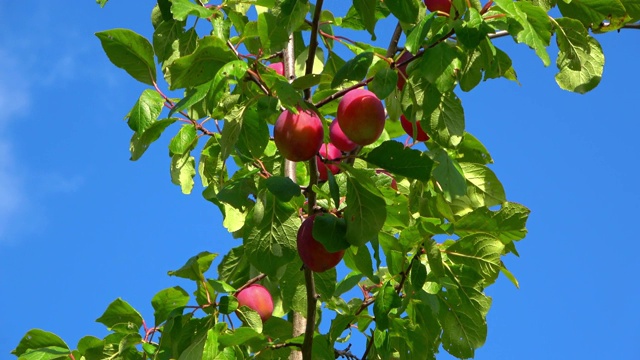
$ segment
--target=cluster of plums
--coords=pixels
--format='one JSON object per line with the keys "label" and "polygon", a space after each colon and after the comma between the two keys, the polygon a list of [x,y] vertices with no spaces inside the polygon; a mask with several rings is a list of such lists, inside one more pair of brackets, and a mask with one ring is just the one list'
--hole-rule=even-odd
{"label": "cluster of plums", "polygon": [[[358,88],[347,92],[342,98],[338,106],[336,117],[329,126],[329,143],[324,143],[324,133],[322,121],[315,112],[299,109],[297,114],[287,110],[283,111],[277,119],[274,128],[274,141],[281,155],[288,160],[297,162],[311,160],[315,156],[318,167],[319,181],[327,180],[329,170],[336,175],[340,169],[331,162],[339,162],[344,153],[354,151],[357,147],[372,144],[379,138],[384,129],[386,115],[383,104],[374,93],[366,89]],[[328,252],[323,244],[313,238],[312,230],[316,214],[311,214],[302,222],[297,235],[297,247],[300,258],[307,268],[315,272],[323,272],[335,267],[343,259],[344,251]],[[239,306],[246,306],[257,312],[264,322],[271,317],[274,307],[272,298],[268,290],[263,285],[253,284],[236,293]],[[427,141],[429,137],[417,121],[415,126],[403,114],[400,119],[401,126],[408,135],[418,141]],[[437,11],[450,12],[451,0],[425,0],[428,9],[433,12]],[[399,74],[397,86],[401,91],[406,81],[406,64],[398,66]],[[278,62],[267,66],[279,74],[284,76],[284,63]],[[396,62],[401,64],[411,57],[411,53],[403,52]],[[391,176],[387,171],[380,169],[376,172]],[[395,178],[390,186],[397,190]]]}

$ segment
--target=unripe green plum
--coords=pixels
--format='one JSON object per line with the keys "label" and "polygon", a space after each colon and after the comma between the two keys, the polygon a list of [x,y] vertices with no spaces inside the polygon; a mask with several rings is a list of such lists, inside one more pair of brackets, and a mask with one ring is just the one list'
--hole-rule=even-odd
{"label": "unripe green plum", "polygon": [[400,121],[402,127],[408,135],[418,141],[426,141],[430,138],[427,133],[423,130],[419,121],[416,122],[417,136],[414,136],[413,128],[413,124],[402,114]]}
{"label": "unripe green plum", "polygon": [[317,272],[323,272],[335,267],[342,259],[344,255],[344,249],[333,253],[327,251],[323,244],[315,240],[312,235],[313,224],[316,214],[308,216],[300,226],[297,236],[297,245],[299,256],[306,267],[312,271]]}
{"label": "unripe green plum", "polygon": [[235,295],[238,301],[238,306],[246,306],[257,312],[263,322],[267,321],[272,315],[274,307],[272,297],[268,290],[264,286],[257,284],[252,284],[242,290]]}
{"label": "unripe green plum", "polygon": [[323,126],[321,120],[314,112],[300,110],[297,115],[285,109],[277,119],[274,128],[274,140],[277,147],[284,158],[293,161],[304,161],[312,159],[318,152],[323,142],[324,134]]}
{"label": "unripe green plum", "polygon": [[342,130],[337,119],[334,119],[329,127],[330,134],[330,140],[333,145],[339,149],[345,152],[350,152],[356,149],[358,145],[347,137]]}
{"label": "unripe green plum", "polygon": [[424,0],[424,2],[428,10],[432,12],[441,11],[441,12],[450,13],[451,7],[451,0]]}
{"label": "unripe green plum", "polygon": [[284,63],[282,62],[275,62],[277,63],[272,63],[268,65],[268,67],[276,71],[277,74],[284,76],[285,72],[284,71]]}
{"label": "unripe green plum", "polygon": [[342,152],[335,146],[331,143],[321,145],[319,152],[320,155],[316,156],[316,161],[318,169],[320,181],[326,181],[328,177],[327,171],[329,170],[333,175],[337,174],[340,170],[338,166],[331,164],[325,164],[321,159],[334,160],[339,160],[342,156]]}
{"label": "unripe green plum", "polygon": [[337,110],[337,117],[340,127],[346,136],[354,142],[362,146],[371,144],[377,140],[384,129],[385,121],[385,111],[382,103],[373,92],[360,88],[350,91],[342,97]]}

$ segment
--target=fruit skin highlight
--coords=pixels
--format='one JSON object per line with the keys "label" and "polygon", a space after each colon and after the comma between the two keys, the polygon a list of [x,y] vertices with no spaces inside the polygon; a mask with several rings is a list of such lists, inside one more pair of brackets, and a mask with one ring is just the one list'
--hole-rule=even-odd
{"label": "fruit skin highlight", "polygon": [[331,171],[332,174],[337,174],[340,170],[338,166],[331,164],[325,164],[321,159],[334,160],[339,160],[342,156],[342,152],[335,146],[331,143],[321,145],[319,152],[320,156],[316,156],[316,161],[319,174],[319,181],[326,181],[328,178],[328,171]]}
{"label": "fruit skin highlight", "polygon": [[371,144],[377,140],[384,129],[385,119],[386,116],[383,104],[374,93],[365,89],[358,88],[350,91],[342,97],[337,110],[337,119],[342,130],[347,137],[352,141],[362,146]]}
{"label": "fruit skin highlight", "polygon": [[272,315],[274,307],[272,297],[268,290],[264,286],[257,284],[252,284],[238,292],[235,296],[238,301],[238,306],[246,306],[257,312],[263,322],[267,321]]}
{"label": "fruit skin highlight", "polygon": [[342,130],[337,119],[334,119],[329,127],[329,134],[331,143],[337,148],[342,151],[346,152],[350,152],[356,149],[358,145],[347,137]]}
{"label": "fruit skin highlight", "polygon": [[417,136],[414,136],[413,129],[413,124],[403,115],[401,115],[400,122],[402,127],[407,134],[412,138],[418,141],[426,141],[430,139],[428,135],[422,128],[420,122],[416,122]]}
{"label": "fruit skin highlight", "polygon": [[332,253],[328,252],[322,243],[315,240],[312,235],[313,223],[316,215],[315,214],[308,217],[304,220],[299,229],[297,236],[297,246],[299,255],[302,261],[307,268],[314,272],[323,272],[335,267],[342,259],[344,255],[344,250]]}
{"label": "fruit skin highlight", "polygon": [[449,14],[451,9],[451,0],[424,0],[424,2],[427,8],[430,12],[434,12],[439,11]]}
{"label": "fruit skin highlight", "polygon": [[285,75],[284,68],[284,63],[282,62],[275,62],[277,63],[272,63],[268,65],[268,67],[276,71],[276,73],[283,76]]}
{"label": "fruit skin highlight", "polygon": [[306,161],[312,159],[319,150],[323,142],[324,132],[322,122],[318,116],[313,112],[299,109],[298,115],[293,113],[288,110],[283,111],[277,119],[274,128],[274,140],[277,147],[284,158],[293,161]]}

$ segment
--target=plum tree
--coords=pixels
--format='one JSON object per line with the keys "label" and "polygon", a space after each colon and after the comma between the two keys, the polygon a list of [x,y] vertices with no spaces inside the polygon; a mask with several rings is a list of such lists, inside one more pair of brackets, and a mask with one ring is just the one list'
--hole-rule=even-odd
{"label": "plum tree", "polygon": [[414,135],[413,123],[408,120],[404,115],[401,115],[400,120],[401,125],[404,131],[412,138],[418,141],[425,141],[429,140],[429,136],[423,129],[420,122],[414,122],[417,130],[417,135]]}
{"label": "plum tree", "polygon": [[319,150],[323,142],[324,134],[323,126],[319,117],[311,111],[299,109],[298,115],[288,110],[283,111],[277,119],[274,128],[274,142],[283,157],[292,161],[305,161],[311,159]]}
{"label": "plum tree", "polygon": [[[194,295],[178,286],[161,290],[152,300],[155,322],[144,321],[141,314],[122,299],[115,300],[98,320],[112,332],[103,339],[83,338],[74,351],[54,335],[37,329],[27,334],[13,353],[20,358],[94,358],[101,356],[120,359],[163,358],[229,358],[308,359],[358,358],[363,359],[417,358],[433,360],[443,350],[460,359],[472,358],[487,339],[487,316],[492,300],[483,292],[503,275],[517,287],[518,283],[502,258],[517,253],[516,244],[525,237],[529,209],[510,199],[490,166],[493,161],[486,147],[469,132],[460,93],[474,90],[484,81],[500,78],[519,83],[513,62],[495,39],[509,36],[533,49],[546,67],[554,62],[548,52],[553,36],[557,42],[556,82],[562,89],[583,94],[597,87],[604,70],[604,54],[595,34],[640,26],[640,11],[635,1],[597,0],[597,9],[584,2],[506,1],[455,1],[457,16],[434,16],[433,12],[451,12],[451,1],[437,0],[423,0],[362,0],[347,2],[349,9],[321,0],[230,1],[158,0],[152,12],[152,40],[122,27],[96,33],[110,61],[146,86],[125,119],[133,134],[129,146],[132,161],[140,158],[161,135],[176,130],[168,141],[171,180],[186,195],[197,189],[222,214],[222,226],[235,238],[243,239],[220,258],[215,279],[207,273],[217,255],[204,250],[169,275],[194,281]],[[274,310],[277,314],[264,325],[251,320],[236,329],[227,317],[236,310],[230,296],[237,288],[238,303],[256,309],[264,321]],[[327,167],[316,155],[336,159],[340,150],[350,154],[338,164],[341,173],[327,180]],[[398,142],[397,120],[406,132],[429,145]],[[361,338],[362,355],[356,358],[341,342]],[[395,192],[380,188],[381,174],[392,177],[391,188],[398,189],[397,177],[405,185]],[[327,136],[332,144],[323,148],[325,118],[335,118]],[[343,260],[349,274],[342,278],[334,268]],[[283,59],[268,66],[288,79],[276,75],[262,65],[275,59]],[[260,285],[249,285],[264,279],[274,297]],[[381,44],[381,31],[391,36]],[[322,319],[316,320],[316,309],[322,309]],[[189,218],[203,218],[185,211]]]}
{"label": "plum tree", "polygon": [[327,251],[324,245],[316,240],[313,236],[313,226],[316,215],[314,214],[307,217],[302,223],[297,234],[297,248],[299,256],[306,267],[315,272],[324,272],[335,267],[342,259],[344,255],[344,250],[333,252]]}
{"label": "plum tree", "polygon": [[342,130],[338,121],[334,119],[329,127],[330,140],[333,145],[342,151],[346,152],[350,152],[356,149],[358,145],[347,137]]}
{"label": "plum tree", "polygon": [[338,105],[337,114],[337,119],[341,129],[346,136],[353,142],[363,146],[371,144],[377,140],[384,130],[385,120],[385,110],[383,104],[373,92],[360,88],[349,91],[343,96]]}
{"label": "plum tree", "polygon": [[259,314],[262,321],[264,322],[268,320],[272,315],[274,307],[272,296],[266,288],[259,284],[252,284],[237,292],[235,295],[238,301],[238,307],[246,306],[255,311]]}
{"label": "plum tree", "polygon": [[329,170],[333,174],[337,174],[340,170],[337,165],[331,164],[327,164],[322,160],[329,160],[333,161],[338,160],[342,156],[342,152],[335,146],[331,143],[326,143],[321,146],[319,153],[316,157],[317,166],[319,174],[319,181],[326,181],[328,177],[327,173]]}

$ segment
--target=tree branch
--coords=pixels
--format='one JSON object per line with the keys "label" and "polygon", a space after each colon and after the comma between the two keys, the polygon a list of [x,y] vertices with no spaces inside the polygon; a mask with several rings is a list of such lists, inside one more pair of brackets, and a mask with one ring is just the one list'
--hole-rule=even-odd
{"label": "tree branch", "polygon": [[402,26],[401,28],[400,22],[398,22],[395,29],[390,41],[386,54],[387,57],[392,57],[396,53],[399,40],[399,39],[402,34]]}
{"label": "tree branch", "polygon": [[[308,50],[308,56],[306,60],[306,68],[305,75],[309,75],[312,74],[315,58],[316,50],[318,46],[318,35],[319,21],[323,4],[323,0],[317,0],[311,26],[311,32],[309,45]],[[304,89],[304,97],[307,101],[311,99],[311,88]]]}

